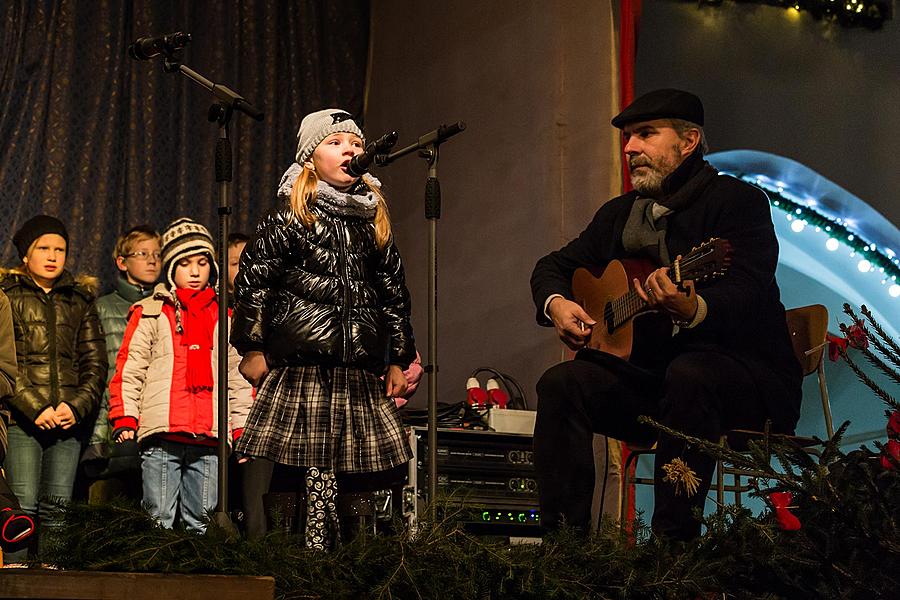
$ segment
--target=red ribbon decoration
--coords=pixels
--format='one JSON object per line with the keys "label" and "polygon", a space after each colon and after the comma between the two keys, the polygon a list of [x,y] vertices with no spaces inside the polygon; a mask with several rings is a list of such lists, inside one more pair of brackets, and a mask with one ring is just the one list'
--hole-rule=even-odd
{"label": "red ribbon decoration", "polygon": [[895,468],[894,463],[890,460],[889,456],[894,458],[894,460],[900,461],[900,441],[892,439],[888,441],[886,445],[883,448],[881,459],[880,458],[882,467],[888,470],[891,470]]}
{"label": "red ribbon decoration", "polygon": [[829,358],[832,362],[836,362],[840,358],[841,354],[847,350],[850,341],[846,338],[827,333],[826,338],[828,345],[828,354]]}
{"label": "red ribbon decoration", "polygon": [[850,346],[859,349],[865,349],[869,347],[869,342],[863,320],[859,320],[847,328],[847,333],[848,341]]}
{"label": "red ribbon decoration", "polygon": [[900,440],[900,410],[896,410],[890,415],[886,429],[888,438],[896,440]]}
{"label": "red ribbon decoration", "polygon": [[792,494],[789,492],[774,492],[769,494],[769,498],[775,510],[775,515],[781,529],[788,531],[795,531],[801,529],[801,524],[798,518],[788,510],[792,501]]}

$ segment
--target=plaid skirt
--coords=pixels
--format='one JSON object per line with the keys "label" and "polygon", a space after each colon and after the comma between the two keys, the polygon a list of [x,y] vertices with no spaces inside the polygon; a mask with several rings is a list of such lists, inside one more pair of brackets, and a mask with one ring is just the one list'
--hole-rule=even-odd
{"label": "plaid skirt", "polygon": [[409,461],[413,455],[394,400],[385,395],[384,382],[374,374],[361,369],[340,367],[298,366],[272,369],[258,390],[243,431],[235,446],[235,451],[289,465],[305,467],[317,467],[347,473],[367,473],[387,470]]}

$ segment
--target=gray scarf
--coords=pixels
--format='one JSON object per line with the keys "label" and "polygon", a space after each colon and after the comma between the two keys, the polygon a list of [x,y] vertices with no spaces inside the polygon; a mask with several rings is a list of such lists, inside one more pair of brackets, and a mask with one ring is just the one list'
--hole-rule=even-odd
{"label": "gray scarf", "polygon": [[[627,253],[649,258],[664,266],[671,264],[671,260],[666,243],[666,235],[667,215],[680,210],[692,202],[718,174],[717,170],[698,157],[693,157],[669,177],[670,185],[687,174],[678,172],[688,169],[696,170],[685,182],[670,193],[664,193],[659,199],[638,197],[633,204],[622,234],[622,243]],[[698,165],[695,160],[701,161]]]}
{"label": "gray scarf", "polygon": [[[318,181],[315,205],[325,211],[335,215],[366,219],[373,219],[377,208],[378,198],[369,188],[366,184],[380,188],[382,183],[369,173],[365,174],[346,192],[337,190],[322,180]],[[293,163],[282,176],[278,190],[278,196],[290,199],[292,188],[303,168],[297,163]]]}
{"label": "gray scarf", "polygon": [[634,202],[624,228],[622,238],[624,249],[628,254],[645,256],[658,261],[662,265],[667,265],[671,263],[666,243],[666,215],[672,211],[667,208],[664,214],[660,215],[661,210],[653,208],[659,206],[654,199],[639,197]]}

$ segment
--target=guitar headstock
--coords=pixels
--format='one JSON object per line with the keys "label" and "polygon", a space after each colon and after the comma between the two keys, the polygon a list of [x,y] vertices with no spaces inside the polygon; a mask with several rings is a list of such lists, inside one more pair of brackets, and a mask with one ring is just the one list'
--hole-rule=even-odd
{"label": "guitar headstock", "polygon": [[723,275],[728,269],[731,263],[732,247],[728,239],[718,238],[711,239],[694,248],[686,255],[674,263],[672,268],[678,281],[689,280],[696,282],[703,282],[710,281]]}

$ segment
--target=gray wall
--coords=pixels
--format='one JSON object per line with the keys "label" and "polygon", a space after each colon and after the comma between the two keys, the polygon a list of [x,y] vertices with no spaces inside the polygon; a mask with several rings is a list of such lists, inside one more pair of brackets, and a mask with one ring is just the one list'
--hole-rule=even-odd
{"label": "gray wall", "polygon": [[[613,113],[613,32],[611,2],[573,1],[420,2],[413,0],[382,0],[373,3],[371,70],[365,125],[370,137],[395,128],[401,135],[398,150],[441,124],[464,120],[469,128],[442,146],[439,170],[443,196],[443,214],[438,223],[439,268],[439,401],[448,403],[465,399],[465,380],[476,366],[492,366],[519,379],[534,405],[534,385],[543,370],[563,358],[562,347],[552,331],[535,325],[528,280],[536,259],[578,234],[600,204],[616,192],[618,182],[612,149],[616,139],[608,122]],[[414,303],[414,324],[419,350],[427,357],[427,274],[428,228],[422,212],[426,161],[410,155],[376,174],[384,181]],[[413,404],[424,405],[428,393],[424,383]]]}
{"label": "gray wall", "polygon": [[805,13],[752,3],[726,2],[720,7],[700,6],[696,3],[670,0],[646,0],[643,7],[636,72],[637,93],[661,87],[682,87],[701,95],[707,112],[707,129],[713,151],[748,148],[786,156],[807,165],[873,206],[895,224],[900,223],[900,175],[897,158],[897,141],[900,137],[900,20],[887,21],[882,30],[848,29],[816,21]]}

